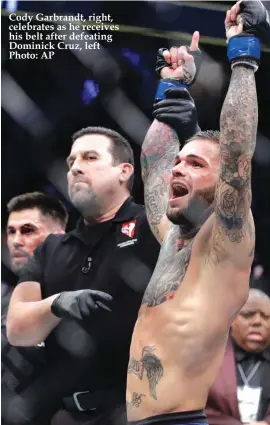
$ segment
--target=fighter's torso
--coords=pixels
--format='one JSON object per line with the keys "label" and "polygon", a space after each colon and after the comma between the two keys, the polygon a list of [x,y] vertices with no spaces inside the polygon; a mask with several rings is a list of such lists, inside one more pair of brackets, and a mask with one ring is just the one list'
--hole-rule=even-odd
{"label": "fighter's torso", "polygon": [[207,256],[207,248],[212,226],[210,221],[200,231],[197,236],[183,247],[180,237],[179,229],[175,226],[171,228],[161,250],[158,263],[145,293],[133,334],[128,371],[127,395],[128,417],[130,421],[168,412],[194,410],[204,407],[208,391],[214,379],[222,360],[227,339],[229,326],[239,308],[236,301],[230,302],[230,295],[225,304],[224,299],[229,288],[225,289],[225,283],[235,277],[233,268],[222,272],[222,267],[212,265]]}

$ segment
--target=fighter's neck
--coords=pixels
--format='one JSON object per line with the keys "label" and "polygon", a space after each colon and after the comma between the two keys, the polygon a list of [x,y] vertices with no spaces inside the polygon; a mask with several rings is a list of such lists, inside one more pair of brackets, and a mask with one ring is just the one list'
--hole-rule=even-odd
{"label": "fighter's neck", "polygon": [[200,229],[210,216],[213,213],[214,207],[212,203],[211,205],[198,215],[195,220],[192,220],[192,222],[185,217],[184,217],[183,221],[179,225],[179,235],[181,239],[184,243],[184,245],[187,245],[191,240],[195,238],[196,234],[198,233]]}
{"label": "fighter's neck", "polygon": [[195,228],[190,225],[188,224],[190,223],[185,223],[187,224],[183,224],[179,225],[179,235],[182,240],[183,238],[183,241],[188,241],[194,238],[198,232],[199,230],[199,228]]}

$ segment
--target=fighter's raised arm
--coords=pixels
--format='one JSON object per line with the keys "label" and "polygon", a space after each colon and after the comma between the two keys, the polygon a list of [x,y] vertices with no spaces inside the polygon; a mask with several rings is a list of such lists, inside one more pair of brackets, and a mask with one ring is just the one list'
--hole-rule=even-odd
{"label": "fighter's raised arm", "polygon": [[[168,221],[166,214],[169,196],[169,181],[174,160],[179,151],[181,143],[193,135],[198,129],[195,104],[186,87],[195,81],[195,77],[197,73],[196,66],[200,61],[196,59],[200,54],[198,46],[199,40],[199,32],[194,32],[189,49],[184,46],[179,48],[173,47],[169,50],[159,49],[156,70],[161,79],[157,92],[153,115],[155,119],[147,133],[142,146],[141,162],[142,170],[142,177],[144,182],[145,204],[149,223],[154,234],[161,244],[168,229]],[[187,52],[192,51],[192,55]]]}
{"label": "fighter's raised arm", "polygon": [[[223,106],[220,119],[220,155],[221,163],[219,179],[216,192],[215,209],[216,221],[213,230],[213,252],[217,259],[230,258],[238,268],[245,267],[252,262],[255,240],[254,225],[250,209],[251,203],[251,167],[252,157],[255,149],[258,117],[258,110],[255,78],[254,74],[258,67],[260,54],[259,39],[249,34],[250,25],[254,27],[254,22],[250,22],[250,17],[254,19],[258,17],[259,29],[261,21],[265,21],[265,10],[258,0],[254,2],[237,2],[227,13],[225,23],[226,32],[228,43],[228,56],[232,69],[230,85]],[[257,10],[257,16],[251,15],[251,11],[255,6]],[[256,35],[260,36],[260,29]]]}
{"label": "fighter's raised arm", "polygon": [[[258,114],[254,73],[258,66],[260,48],[259,39],[270,46],[270,24],[266,10],[259,0],[244,1],[242,6],[237,5],[228,11],[226,21],[229,59],[233,69],[230,87],[221,113],[221,132],[210,130],[197,132],[183,143],[172,165],[170,183],[170,196],[166,213],[170,226],[162,245],[156,267],[145,292],[132,337],[127,378],[127,412],[129,425],[208,424],[204,411],[209,391],[221,365],[231,324],[247,299],[254,243],[254,227],[250,211],[251,195],[250,183],[251,175],[251,161],[255,146]],[[165,179],[162,172],[169,172],[168,155],[169,144],[162,145],[163,140],[157,136],[160,150],[153,151],[153,166],[148,155],[146,165],[146,204],[148,195],[156,187],[156,196],[147,206],[154,218],[161,239],[165,228],[160,226],[164,201],[155,185],[156,179],[161,176],[165,194]],[[242,12],[243,29],[239,25],[240,7]]]}

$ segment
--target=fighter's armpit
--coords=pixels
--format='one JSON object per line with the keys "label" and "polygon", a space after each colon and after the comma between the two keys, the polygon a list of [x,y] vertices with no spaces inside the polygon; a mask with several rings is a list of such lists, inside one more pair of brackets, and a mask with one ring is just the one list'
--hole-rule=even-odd
{"label": "fighter's armpit", "polygon": [[[219,262],[230,256],[230,252],[234,249],[233,253],[233,260],[241,264],[242,262],[245,263],[245,258],[248,258],[248,261],[253,258],[255,249],[255,229],[253,219],[250,211],[249,217],[242,225],[241,227],[235,227],[237,228],[229,227],[231,228],[226,227],[227,223],[220,223],[220,225],[215,224],[213,230],[212,240],[211,245],[211,255],[215,262]],[[243,251],[243,242],[245,254],[242,257]]]}

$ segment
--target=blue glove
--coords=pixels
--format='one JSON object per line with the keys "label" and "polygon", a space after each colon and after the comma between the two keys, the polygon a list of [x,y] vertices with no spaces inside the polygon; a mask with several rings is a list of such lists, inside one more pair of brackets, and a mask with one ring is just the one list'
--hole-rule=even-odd
{"label": "blue glove", "polygon": [[231,37],[228,43],[228,58],[233,67],[235,65],[240,63],[252,66],[256,71],[258,67],[260,59],[260,41],[270,46],[270,32],[269,15],[260,0],[243,0],[240,5],[240,8],[243,25],[243,32],[237,36]]}

